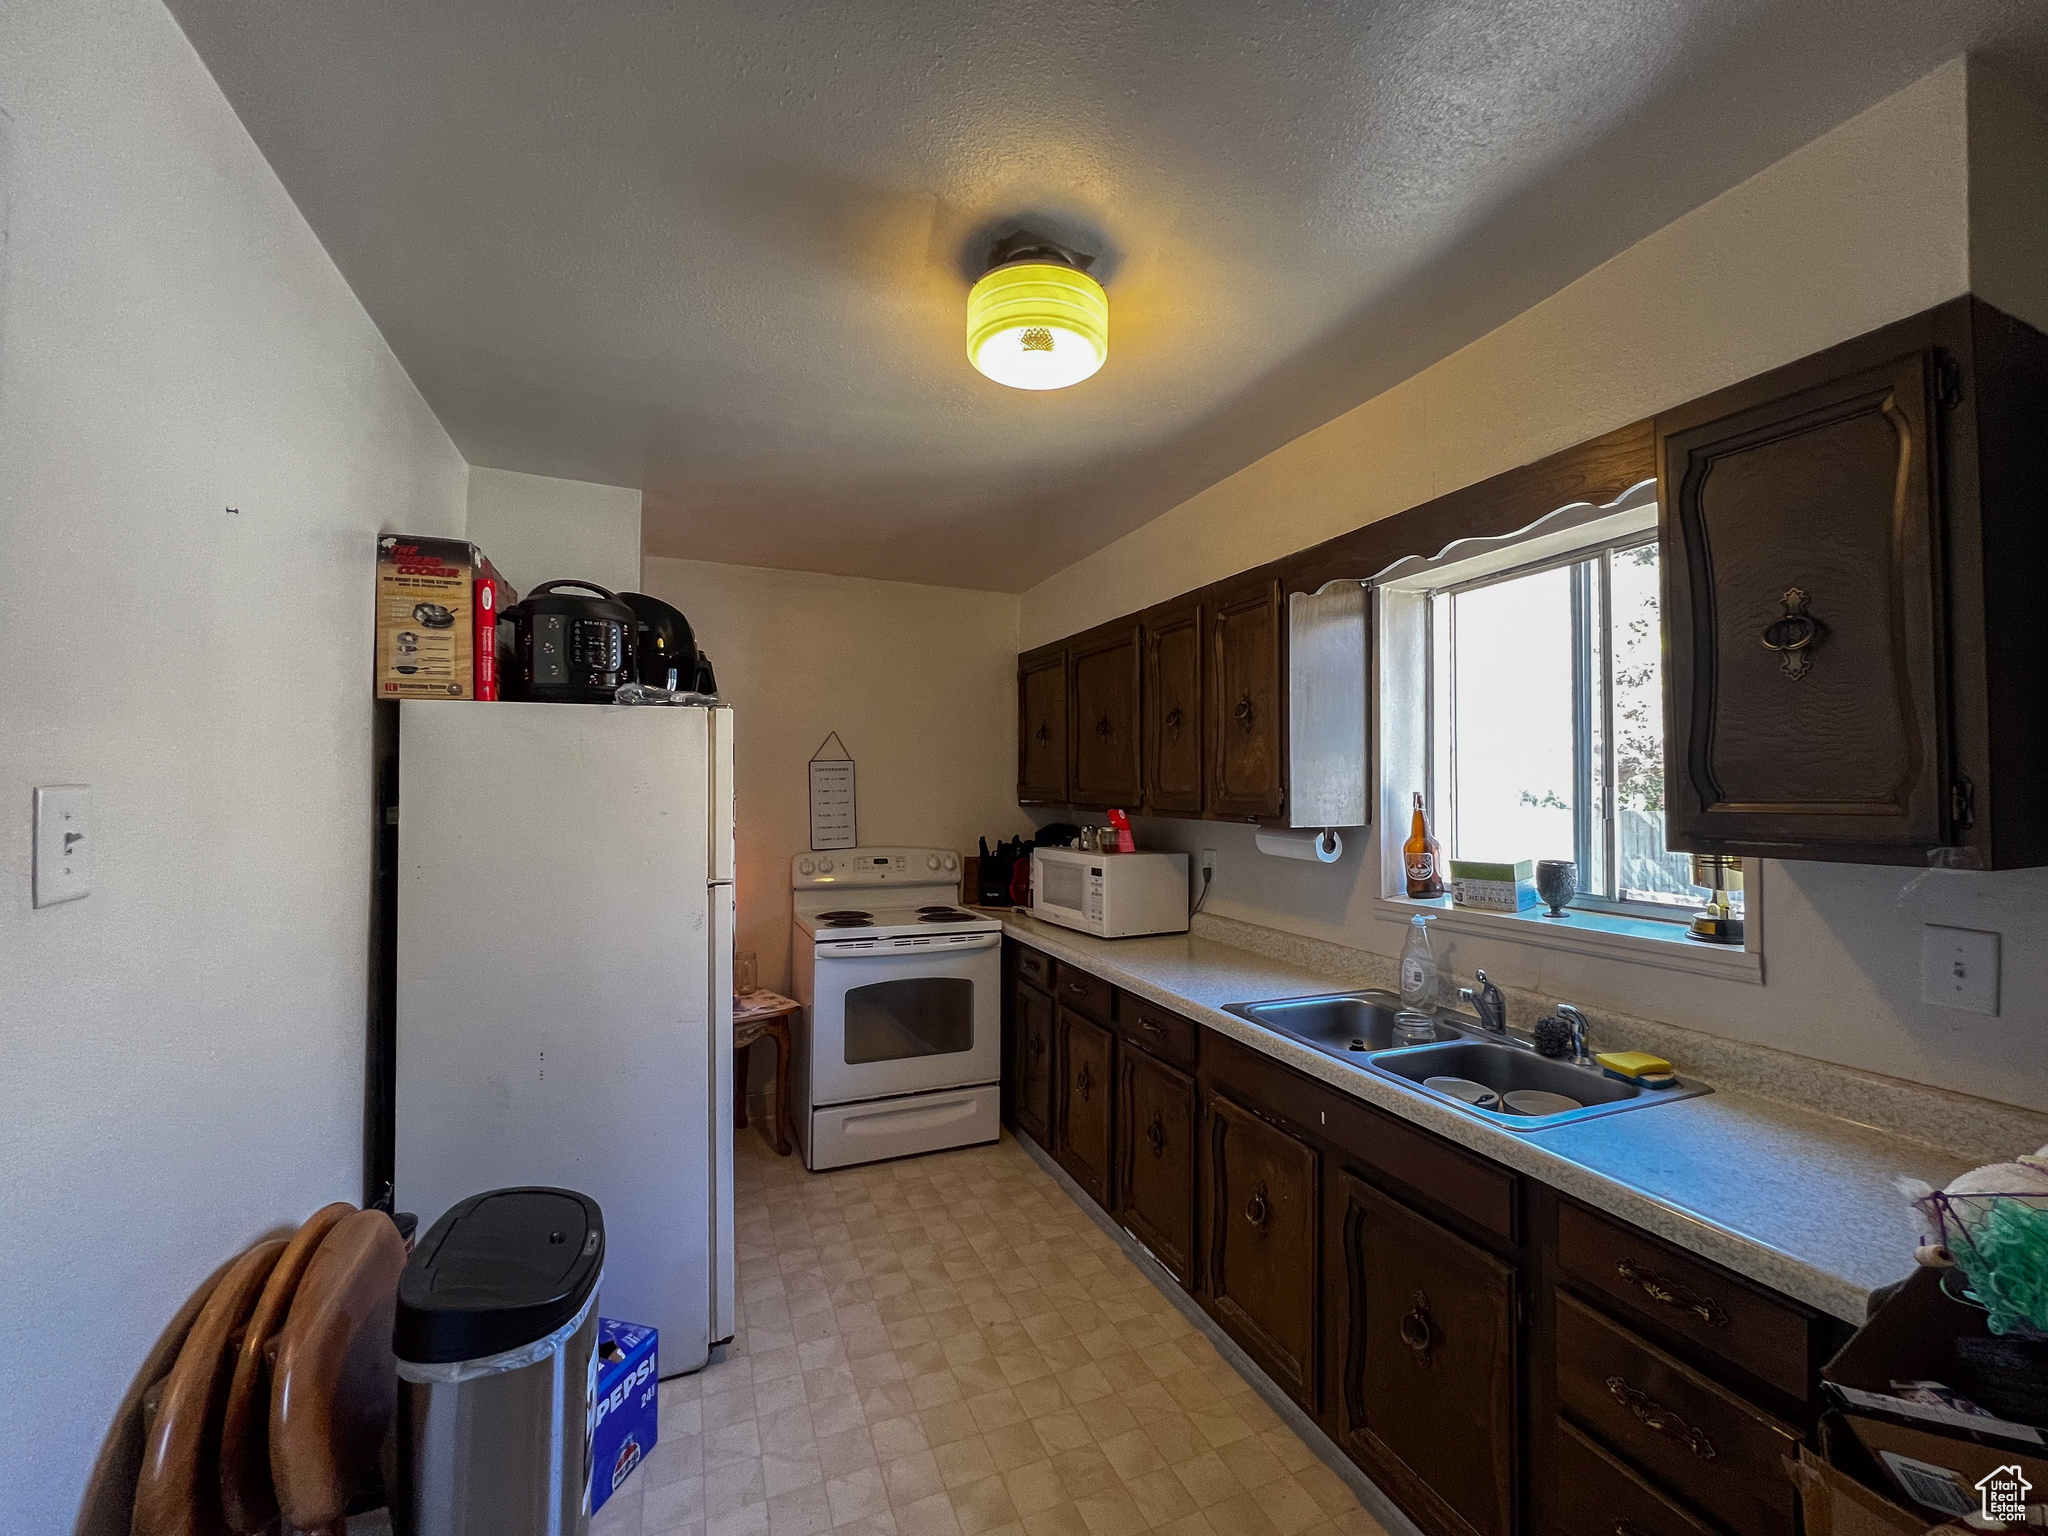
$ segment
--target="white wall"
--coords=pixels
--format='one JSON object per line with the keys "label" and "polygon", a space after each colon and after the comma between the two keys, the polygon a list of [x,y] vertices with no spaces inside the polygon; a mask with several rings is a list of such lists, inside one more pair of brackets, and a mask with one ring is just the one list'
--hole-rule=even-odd
{"label": "white wall", "polygon": [[465,537],[479,546],[521,594],[546,581],[568,579],[591,581],[612,591],[641,591],[641,492],[635,489],[554,478],[477,466],[470,473]]}
{"label": "white wall", "polygon": [[[1979,282],[1988,296],[2048,324],[2048,146],[2041,116],[2008,82],[1956,61],[1657,233],[1470,346],[1203,493],[1024,595],[1022,637],[1032,646],[1314,543],[1938,303]],[[1448,959],[1460,973],[1482,965],[1503,981],[2010,1102],[2048,1109],[2048,871],[1979,875],[1772,863],[1763,870],[1766,985],[1723,982],[1500,942],[1459,941]],[[1156,821],[1143,829],[1154,846],[1220,850],[1212,911],[1392,954],[1404,935],[1372,914],[1380,877],[1371,837],[1354,836],[1336,867],[1302,866],[1257,855],[1248,828]],[[1994,1021],[1919,1003],[1920,927],[1928,922],[1994,929],[2004,935],[2004,1014]]]}
{"label": "white wall", "polygon": [[790,859],[809,848],[808,761],[834,729],[856,762],[858,834],[862,842],[975,850],[978,840],[1030,831],[1014,799],[1016,736],[1014,697],[1017,603],[1015,595],[648,557],[645,590],[681,608],[716,669],[721,695],[735,707],[738,858],[738,949],[758,955],[762,986],[788,990]]}
{"label": "white wall", "polygon": [[1033,646],[1349,531],[1963,293],[1971,283],[1965,66],[1958,60],[1652,235],[1486,336],[1203,492],[1023,594],[1023,644]]}
{"label": "white wall", "polygon": [[[122,1398],[166,1325],[214,1268],[257,1237],[361,1189],[371,805],[371,566],[380,529],[461,535],[467,470],[162,6],[147,0],[0,7],[0,107],[12,120],[11,270],[0,328],[0,1040],[0,1448],[0,1530],[25,1536],[67,1533]],[[93,894],[77,904],[30,910],[30,786],[67,780],[91,785]]]}

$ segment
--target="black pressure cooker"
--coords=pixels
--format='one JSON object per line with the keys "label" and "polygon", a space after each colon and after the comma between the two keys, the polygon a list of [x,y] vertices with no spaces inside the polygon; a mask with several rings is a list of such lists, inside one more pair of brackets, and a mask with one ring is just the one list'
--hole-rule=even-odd
{"label": "black pressure cooker", "polygon": [[610,703],[619,684],[635,681],[635,611],[610,590],[582,581],[560,580],[541,584],[501,615],[513,625],[514,658],[506,679],[506,697],[522,701]]}

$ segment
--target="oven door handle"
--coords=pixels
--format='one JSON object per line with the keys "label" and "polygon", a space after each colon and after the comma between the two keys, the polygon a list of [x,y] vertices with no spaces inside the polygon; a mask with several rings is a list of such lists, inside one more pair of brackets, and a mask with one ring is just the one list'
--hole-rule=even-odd
{"label": "oven door handle", "polygon": [[997,947],[1003,938],[999,932],[955,939],[874,941],[875,948],[859,947],[849,944],[817,946],[816,954],[820,959],[843,960],[883,959],[913,955],[954,955],[971,953]]}

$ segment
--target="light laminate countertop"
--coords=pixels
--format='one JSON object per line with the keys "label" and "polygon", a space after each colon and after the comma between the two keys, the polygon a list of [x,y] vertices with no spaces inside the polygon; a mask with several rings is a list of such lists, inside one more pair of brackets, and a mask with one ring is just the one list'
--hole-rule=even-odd
{"label": "light laminate countertop", "polygon": [[1891,1182],[1903,1173],[1940,1186],[1969,1165],[1919,1142],[1752,1094],[1717,1089],[1709,1094],[1532,1133],[1506,1131],[1385,1076],[1342,1062],[1223,1010],[1225,1004],[1352,990],[1325,975],[1192,935],[1102,940],[1010,911],[997,911],[1011,937],[1214,1029],[1304,1073],[1836,1317],[1860,1325],[1870,1291],[1910,1271],[1916,1230],[1904,1199]]}

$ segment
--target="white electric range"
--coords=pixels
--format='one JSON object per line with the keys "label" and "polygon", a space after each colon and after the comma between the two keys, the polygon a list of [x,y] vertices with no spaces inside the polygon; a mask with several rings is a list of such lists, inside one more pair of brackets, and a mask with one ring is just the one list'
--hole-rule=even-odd
{"label": "white electric range", "polygon": [[792,1124],[807,1167],[818,1170],[994,1140],[999,1135],[1001,921],[960,908],[960,858],[946,849],[877,847],[804,854],[792,861],[794,987],[803,1008],[793,1032]]}

